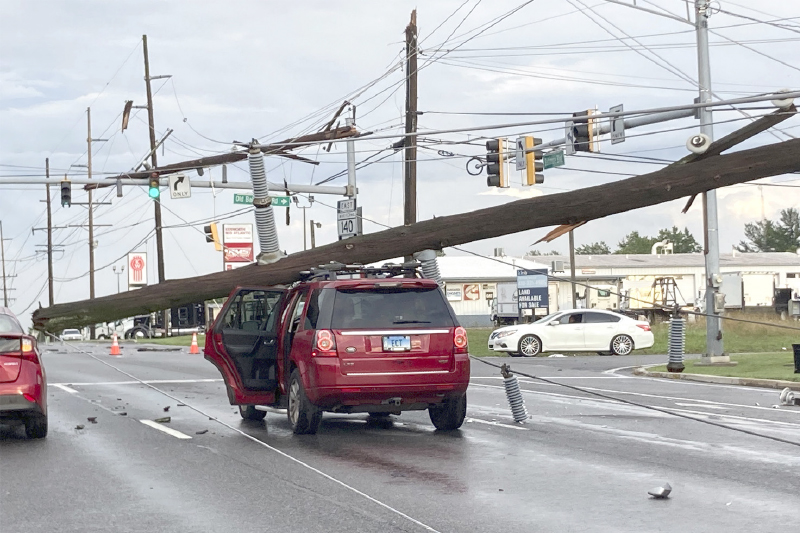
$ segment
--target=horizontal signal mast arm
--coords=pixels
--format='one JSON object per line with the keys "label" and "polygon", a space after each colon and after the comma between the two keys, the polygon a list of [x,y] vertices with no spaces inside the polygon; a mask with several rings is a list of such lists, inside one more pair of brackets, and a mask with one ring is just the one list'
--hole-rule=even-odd
{"label": "horizontal signal mast arm", "polygon": [[299,279],[300,271],[332,261],[367,264],[414,253],[426,249],[438,249],[532,229],[596,219],[697,194],[710,190],[771,176],[800,171],[800,138],[778,143],[707,158],[686,165],[673,165],[651,173],[589,188],[517,201],[500,206],[425,221],[353,238],[293,254],[275,263],[264,266],[253,265],[235,270],[170,281],[124,293],[37,309],[33,315],[34,328],[51,331],[123,318],[204,300],[227,296],[235,286],[265,286],[291,283]]}

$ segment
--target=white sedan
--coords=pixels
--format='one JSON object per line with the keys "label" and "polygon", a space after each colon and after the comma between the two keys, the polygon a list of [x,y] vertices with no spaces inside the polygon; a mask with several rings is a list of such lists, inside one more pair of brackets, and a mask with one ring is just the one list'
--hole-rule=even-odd
{"label": "white sedan", "polygon": [[653,346],[654,338],[648,321],[635,320],[612,311],[578,309],[554,313],[532,323],[505,327],[492,331],[488,341],[489,350],[509,353],[510,355],[532,357],[544,352],[558,351],[611,353],[617,355],[628,355],[635,349],[647,348]]}

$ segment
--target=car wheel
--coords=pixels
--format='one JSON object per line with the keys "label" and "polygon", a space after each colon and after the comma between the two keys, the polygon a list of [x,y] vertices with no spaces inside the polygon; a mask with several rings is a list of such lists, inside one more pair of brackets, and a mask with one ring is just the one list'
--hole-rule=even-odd
{"label": "car wheel", "polygon": [[242,418],[246,420],[256,421],[260,421],[265,419],[267,412],[256,409],[254,405],[239,405],[239,411]]}
{"label": "car wheel", "polygon": [[109,338],[104,335],[102,334],[96,337],[98,338],[96,339],[101,340],[107,340],[105,339]]}
{"label": "car wheel", "polygon": [[631,353],[634,349],[634,345],[633,341],[631,337],[627,335],[617,335],[612,339],[611,344],[611,350],[614,355],[627,355]]}
{"label": "car wheel", "polygon": [[434,426],[439,430],[454,430],[460,428],[464,421],[466,414],[466,408],[467,402],[466,397],[466,393],[460,395],[448,398],[441,404],[428,409],[430,419]]}
{"label": "car wheel", "polygon": [[295,369],[292,373],[290,377],[287,415],[294,434],[315,434],[319,427],[322,417],[322,412],[314,405],[310,402],[305,393],[299,370]]}
{"label": "car wheel", "polygon": [[542,350],[541,341],[537,336],[528,334],[522,337],[519,342],[519,353],[525,357],[536,357]]}
{"label": "car wheel", "polygon": [[28,438],[42,438],[46,437],[48,430],[48,423],[46,415],[33,415],[26,418],[24,422],[26,434]]}
{"label": "car wheel", "polygon": [[385,412],[369,412],[368,415],[373,418],[386,419],[390,417],[391,413]]}

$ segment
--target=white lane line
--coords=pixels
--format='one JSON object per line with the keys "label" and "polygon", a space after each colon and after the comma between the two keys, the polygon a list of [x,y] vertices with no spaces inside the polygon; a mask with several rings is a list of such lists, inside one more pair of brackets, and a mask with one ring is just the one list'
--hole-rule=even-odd
{"label": "white lane line", "polygon": [[172,436],[179,439],[191,439],[192,437],[181,432],[170,428],[158,423],[151,420],[142,419],[138,421],[142,422],[141,423]]}
{"label": "white lane line", "polygon": [[724,410],[728,408],[723,406],[703,404],[701,403],[689,403],[675,402],[675,405],[685,407],[705,408],[710,409]]}
{"label": "white lane line", "polygon": [[467,417],[465,421],[469,423],[473,422],[478,423],[486,424],[487,425],[498,426],[511,429],[527,431],[530,431],[530,428],[523,427],[519,426],[514,426],[507,424],[479,419],[475,418]]}
{"label": "white lane line", "polygon": [[101,382],[88,382],[78,383],[72,382],[52,384],[53,386],[60,387],[63,385],[82,386],[101,386],[124,385],[158,384],[174,384],[197,383],[208,383],[221,382],[224,380],[220,378],[215,378],[211,379],[190,379],[168,380],[131,381]]}
{"label": "white lane line", "polygon": [[62,384],[54,384],[52,385],[68,393],[72,394],[76,394],[79,392],[78,391],[67,386]]}

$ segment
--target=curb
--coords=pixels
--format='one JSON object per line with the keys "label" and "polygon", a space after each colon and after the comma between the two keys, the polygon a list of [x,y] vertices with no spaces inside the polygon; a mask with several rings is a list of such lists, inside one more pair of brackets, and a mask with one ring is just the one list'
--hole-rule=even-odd
{"label": "curb", "polygon": [[711,383],[733,385],[756,387],[779,389],[788,388],[792,390],[800,391],[800,382],[752,378],[742,378],[721,376],[662,372],[651,372],[642,367],[638,367],[633,370],[633,375],[650,377]]}

